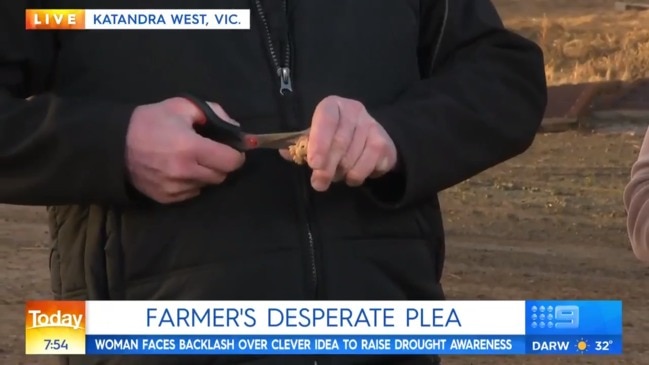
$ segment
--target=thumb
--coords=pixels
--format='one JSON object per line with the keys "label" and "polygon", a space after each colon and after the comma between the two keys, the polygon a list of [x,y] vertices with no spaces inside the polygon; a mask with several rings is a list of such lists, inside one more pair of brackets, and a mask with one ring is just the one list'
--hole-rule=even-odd
{"label": "thumb", "polygon": [[288,149],[282,149],[278,150],[281,157],[290,162],[293,161],[293,160],[290,154]]}
{"label": "thumb", "polygon": [[228,146],[200,136],[195,136],[192,142],[192,152],[194,157],[199,165],[203,166],[215,171],[230,172],[242,166],[245,160],[245,154],[238,151]]}
{"label": "thumb", "polygon": [[385,157],[379,161],[375,168],[375,169],[370,175],[371,178],[377,178],[382,176],[389,172],[391,170],[390,165],[391,165],[389,157]]}
{"label": "thumb", "polygon": [[[204,124],[206,121],[206,116],[201,109],[190,100],[183,98],[175,98],[175,109],[181,114],[187,117],[185,120],[191,125],[199,124]],[[210,108],[218,117],[227,122],[239,126],[239,123],[230,117],[220,104],[208,101],[206,103]]]}

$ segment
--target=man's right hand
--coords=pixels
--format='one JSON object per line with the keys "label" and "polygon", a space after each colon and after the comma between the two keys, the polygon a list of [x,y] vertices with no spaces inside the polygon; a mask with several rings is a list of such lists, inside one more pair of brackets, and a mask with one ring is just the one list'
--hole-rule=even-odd
{"label": "man's right hand", "polygon": [[[171,98],[158,103],[139,106],[133,112],[128,130],[126,144],[126,160],[131,182],[139,191],[156,201],[165,204],[183,201],[199,195],[204,186],[222,183],[229,173],[241,167],[245,158],[243,154],[227,146],[202,137],[196,133],[193,126],[206,118],[201,111],[188,100],[181,98]],[[236,124],[218,104],[209,103],[215,113],[223,119]]]}

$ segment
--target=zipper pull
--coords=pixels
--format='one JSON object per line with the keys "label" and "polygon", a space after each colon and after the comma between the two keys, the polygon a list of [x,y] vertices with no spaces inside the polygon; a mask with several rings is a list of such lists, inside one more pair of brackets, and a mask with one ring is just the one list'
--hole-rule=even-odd
{"label": "zipper pull", "polygon": [[281,95],[285,95],[285,91],[292,92],[293,92],[290,72],[290,68],[286,67],[282,67],[277,70],[278,75],[280,79],[280,91],[279,91]]}

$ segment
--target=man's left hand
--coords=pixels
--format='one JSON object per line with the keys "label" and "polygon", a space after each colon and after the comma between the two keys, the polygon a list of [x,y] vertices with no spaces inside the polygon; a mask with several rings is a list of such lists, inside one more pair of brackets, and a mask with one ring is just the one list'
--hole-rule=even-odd
{"label": "man's left hand", "polygon": [[[379,177],[394,169],[397,161],[397,151],[394,143],[385,130],[367,111],[362,103],[358,101],[335,96],[329,96],[321,101],[316,108],[312,120],[307,151],[307,162],[313,171],[311,179],[312,187],[317,191],[327,191],[331,183],[344,180],[349,186],[361,186],[367,178],[374,178]],[[285,159],[291,160],[287,150],[279,151]]]}

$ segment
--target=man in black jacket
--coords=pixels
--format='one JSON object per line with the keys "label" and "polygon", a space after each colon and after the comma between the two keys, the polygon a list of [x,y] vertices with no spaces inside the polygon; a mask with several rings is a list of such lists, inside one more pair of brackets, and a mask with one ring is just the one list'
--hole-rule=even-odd
{"label": "man in black jacket", "polygon": [[[53,293],[57,299],[319,300],[441,300],[444,296],[440,283],[444,259],[444,238],[437,193],[526,150],[532,142],[546,104],[546,92],[542,54],[533,43],[505,30],[491,2],[484,0],[252,0],[251,31],[146,31],[24,32],[24,2],[3,1],[0,7],[0,203],[49,206],[52,249],[50,261]],[[254,151],[244,154],[195,134],[192,125],[205,117],[190,102],[177,96],[185,92],[203,97],[222,118],[235,120],[248,132],[259,133],[297,130],[311,126],[308,166],[303,167],[284,161],[276,151]],[[433,364],[433,358],[316,357],[303,358],[143,357],[111,358],[70,357],[62,360],[68,364]],[[96,0],[91,5],[97,8],[175,8],[178,1]],[[87,8],[89,3],[77,0],[54,0],[45,2],[27,1],[28,8]],[[217,8],[242,8],[242,1],[226,0],[211,4]],[[206,8],[204,0],[184,0],[184,8]]]}

